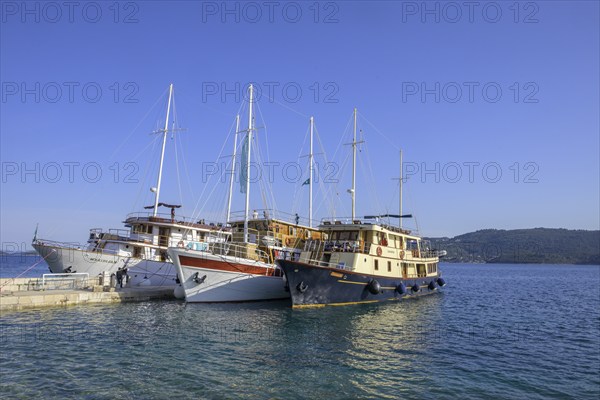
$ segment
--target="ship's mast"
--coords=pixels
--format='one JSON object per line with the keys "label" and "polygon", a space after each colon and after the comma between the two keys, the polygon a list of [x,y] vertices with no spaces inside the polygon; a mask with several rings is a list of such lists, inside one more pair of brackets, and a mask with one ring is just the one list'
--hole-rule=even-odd
{"label": "ship's mast", "polygon": [[235,172],[235,168],[237,148],[237,143],[239,130],[240,118],[239,113],[236,117],[236,128],[234,138],[234,146],[232,160],[232,168],[231,173],[229,190],[227,207],[227,211],[226,222],[229,222],[230,218],[231,207],[233,187]]}
{"label": "ship's mast", "polygon": [[400,151],[400,167],[399,188],[399,216],[398,221],[399,219],[399,228],[402,229],[402,200],[403,178],[403,154],[401,149]]}
{"label": "ship's mast", "polygon": [[352,221],[356,220],[355,219],[355,195],[356,173],[356,147],[357,143],[356,139],[357,121],[357,110],[355,107],[353,116],[354,122],[353,131],[353,135],[352,150],[353,154],[352,175],[352,186],[351,190],[352,208]]}
{"label": "ship's mast", "polygon": [[249,89],[249,116],[247,138],[247,152],[246,179],[246,192],[245,207],[244,230],[244,242],[248,244],[248,230],[249,210],[250,188],[250,170],[251,150],[253,126],[253,86],[254,85],[250,84]]}
{"label": "ship's mast", "polygon": [[310,120],[310,142],[309,165],[309,227],[312,228],[313,200],[313,141],[314,119],[311,115]]}
{"label": "ship's mast", "polygon": [[155,202],[153,212],[153,216],[156,216],[157,214],[161,184],[163,166],[166,141],[168,130],[168,126],[170,110],[172,98],[173,90],[173,84],[171,83],[169,87],[169,96],[164,128],[163,133],[163,138],[161,154],[157,185],[155,193]]}

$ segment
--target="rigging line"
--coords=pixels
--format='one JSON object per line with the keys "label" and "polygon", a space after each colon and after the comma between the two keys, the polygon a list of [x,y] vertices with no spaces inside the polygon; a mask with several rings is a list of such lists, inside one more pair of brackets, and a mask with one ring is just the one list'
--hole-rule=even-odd
{"label": "rigging line", "polygon": [[[140,200],[142,193],[147,186],[147,182],[149,179],[150,169],[153,157],[148,157],[145,170],[144,177],[141,184],[138,189],[138,194],[136,195],[136,199],[131,212],[134,212]],[[155,148],[158,141],[158,136],[155,136],[153,140],[148,143],[144,149],[152,145],[152,149],[151,149],[150,153],[153,153]],[[143,151],[139,153],[141,154]]]}
{"label": "rigging line", "polygon": [[[370,188],[371,194],[378,193],[377,187],[377,183],[375,180],[375,175],[373,171],[370,154],[369,147],[365,141],[364,146],[366,162],[368,168],[368,172],[370,175],[370,179],[367,178],[368,183],[370,184]],[[381,207],[381,203],[379,200],[379,196],[375,196],[375,203],[379,209]],[[363,158],[362,156],[358,159]]]}
{"label": "rigging line", "polygon": [[120,149],[129,139],[133,134],[145,120],[153,109],[155,108],[158,103],[165,95],[168,92],[169,88],[167,88],[157,99],[147,112],[128,135],[126,136],[113,152],[109,157],[110,161],[113,158]]}
{"label": "rigging line", "polygon": [[[323,179],[319,182],[322,192],[326,194],[319,204],[320,208],[322,204],[327,199],[330,199],[330,211],[329,215],[335,216],[337,203],[338,204],[344,204],[340,202],[338,186],[339,180],[336,178],[332,185],[327,189],[325,189],[325,183]],[[345,158],[340,166],[338,177],[342,176],[346,166],[350,158],[350,153],[348,152]],[[345,212],[345,207],[342,205],[342,207]]]}
{"label": "rigging line", "polygon": [[[335,214],[336,204],[344,204],[340,202],[339,191],[339,187],[340,179],[336,179],[333,185],[333,190],[335,190],[335,196],[332,196],[332,202],[331,209],[333,214]],[[351,124],[353,120],[353,115],[352,113],[343,132],[343,133],[340,137],[336,150],[332,159],[334,161],[337,157],[338,153],[342,146],[343,141],[345,140],[345,136],[348,131]],[[332,161],[333,165],[340,166],[340,170],[338,174],[338,178],[342,176],[350,157],[351,152],[346,152],[346,156],[345,156],[341,166],[338,164]],[[322,143],[320,140],[320,136],[318,136],[319,143],[322,149],[323,147]],[[341,206],[345,211],[346,207]]]}
{"label": "rigging line", "polygon": [[[260,107],[256,101],[257,108],[260,115],[261,120],[263,124],[265,133],[266,153],[267,162],[271,165],[270,162],[270,155],[268,135],[268,131],[267,126]],[[265,189],[266,193],[262,196],[267,195],[270,199],[273,210],[277,209],[276,199],[274,193],[272,189],[272,183],[268,181],[265,184],[266,188]],[[261,159],[261,163],[263,161],[262,157],[262,153],[258,144],[258,138],[256,141],[256,147],[258,147],[258,153]],[[263,200],[264,203],[268,202],[268,200],[266,201]]]}
{"label": "rigging line", "polygon": [[336,147],[336,149],[332,158],[332,160],[335,160],[337,156],[338,152],[342,146],[342,144],[345,139],[346,135],[353,120],[353,115],[351,115],[343,132],[340,136],[340,138]]}
{"label": "rigging line", "polygon": [[[299,150],[297,160],[299,160],[303,157],[302,154],[304,150],[304,145],[305,147],[310,131],[310,127],[307,127],[304,135],[302,144]],[[302,173],[300,184],[301,182],[300,186],[296,185],[294,193],[294,198],[295,200],[292,207],[293,209],[295,208],[296,200],[298,199],[298,195],[299,189],[301,189],[305,181],[304,177],[307,175],[303,174]],[[310,165],[308,165],[306,172],[310,175]],[[308,158],[309,160],[310,163],[310,154]],[[299,197],[303,199],[304,196]],[[313,128],[314,126],[314,121],[313,123]],[[310,153],[310,148],[309,151]]]}
{"label": "rigging line", "polygon": [[270,191],[272,204],[274,209],[276,203],[273,194],[272,187],[269,182],[270,178],[263,180],[263,176],[262,169],[265,164],[263,158],[262,152],[259,143],[258,134],[253,137],[254,144],[252,142],[253,148],[252,154],[255,154],[255,158],[257,163],[259,167],[259,175],[258,180],[261,199],[265,208],[269,209],[269,199],[265,198],[268,194],[269,189]]}
{"label": "rigging line", "polygon": [[[261,171],[258,178],[259,190],[264,209],[269,209],[269,205],[268,200],[266,197],[267,192],[271,186],[263,179],[263,175]],[[262,154],[260,150],[260,146],[258,144],[258,140],[254,136],[253,139],[256,142],[252,144],[253,146],[253,152],[251,152],[255,154],[257,165],[263,165]],[[275,203],[273,197],[273,209],[275,209]]]}
{"label": "rigging line", "polygon": [[[115,159],[115,156],[144,121],[168,90],[168,87],[157,99],[151,107],[144,116],[137,124],[127,135],[121,142],[113,152],[106,158],[110,161]],[[78,211],[82,209],[84,205],[89,204],[91,198],[97,197],[97,193],[105,187],[105,181],[101,180],[99,185],[95,185],[95,190],[88,192],[84,200],[71,210],[74,211]],[[50,232],[51,235],[56,231],[57,227],[55,226]]]}
{"label": "rigging line", "polygon": [[179,160],[178,151],[177,140],[179,139],[174,139],[175,141],[173,144],[175,156],[175,161],[177,180],[178,190],[179,192],[180,204],[184,204],[183,200],[183,196],[181,183],[179,165]]}
{"label": "rigging line", "polygon": [[[322,198],[321,205],[323,201],[329,201],[328,209],[329,215],[333,215],[335,212],[335,199],[329,195],[329,191],[325,189],[324,185],[325,183],[324,181],[325,177],[323,177],[319,174],[320,179],[319,182],[319,187],[321,190]],[[325,164],[324,168],[329,168],[329,161],[320,136],[317,129],[315,124],[314,132],[316,133],[316,136],[319,147],[323,156],[324,161],[325,159]],[[333,186],[336,186],[336,183],[334,182]]]}
{"label": "rigging line", "polygon": [[381,209],[381,205],[376,195],[374,194],[378,193],[373,182],[374,178],[371,173],[371,177],[368,176],[369,174],[368,166],[363,158],[364,157],[358,157],[359,163],[360,163],[361,173],[365,182],[367,183],[367,188],[369,193],[370,203],[376,206],[378,211]]}
{"label": "rigging line", "polygon": [[173,93],[172,101],[173,113],[173,118],[171,132],[171,139],[173,143],[172,147],[174,148],[175,158],[175,165],[179,198],[180,199],[179,204],[184,204],[183,199],[183,194],[182,190],[179,163],[179,158],[177,142],[179,141],[179,135],[175,133],[175,127],[180,128],[175,99],[175,94]]}
{"label": "rigging line", "polygon": [[[213,192],[216,188],[216,185],[220,183],[218,180],[215,185],[206,199],[204,199],[204,202],[200,208],[200,203],[208,186],[208,184],[212,178],[212,174],[211,176],[207,181],[202,183],[204,183],[202,191],[195,204],[192,214],[192,218],[199,217],[204,208],[211,197]],[[231,135],[231,131],[235,128],[236,120],[234,119],[228,131],[228,133],[225,139],[217,157],[215,163],[220,159],[224,150],[228,140]]]}
{"label": "rigging line", "polygon": [[269,143],[268,137],[267,126],[264,118],[262,112],[261,108],[258,101],[256,101],[255,104],[257,111],[258,109],[258,114],[260,115],[260,119],[263,125],[263,129],[265,133],[264,136],[265,137],[266,149],[267,162],[270,162],[270,158]]}
{"label": "rigging line", "polygon": [[1,291],[3,287],[8,285],[11,281],[13,282],[32,269],[47,258],[48,257],[55,254],[52,250],[45,256],[36,262],[18,275],[17,277],[8,279],[5,282],[0,288],[0,292]]}
{"label": "rigging line", "polygon": [[283,107],[305,118],[309,118],[309,116],[304,114],[301,112],[291,107],[284,103],[282,103],[273,98],[269,97],[267,93],[266,95],[263,91],[261,94],[266,96],[270,101],[272,103],[274,103]]}
{"label": "rigging line", "polygon": [[187,147],[183,145],[183,138],[181,137],[180,139],[176,141],[176,145],[179,145],[182,159],[182,163],[185,175],[186,175],[186,182],[190,191],[190,193],[193,199],[195,197],[193,188],[186,159],[185,157],[185,153],[184,149]]}
{"label": "rigging line", "polygon": [[386,135],[382,132],[363,115],[364,114],[359,113],[359,114],[364,121],[365,121],[378,133],[392,145],[394,149],[399,151],[400,147]]}
{"label": "rigging line", "polygon": [[[207,182],[202,182],[204,183],[202,191],[198,197],[192,212],[192,217],[198,216],[199,217],[210,200],[213,192],[216,190],[216,186],[212,189],[209,195],[201,206],[200,205],[209,182],[212,178],[212,174]],[[245,109],[246,103],[242,102],[238,108],[236,115],[228,131],[228,133],[224,141],[218,157],[216,159],[215,163],[219,163],[218,162],[220,158],[221,160],[223,151],[231,135],[232,130],[235,134],[236,121],[237,115],[241,115]],[[226,171],[221,171],[221,175],[220,180],[222,179],[223,173]],[[233,158],[232,156],[230,166],[232,167]],[[223,208],[222,213],[224,216],[225,212],[225,208]],[[241,129],[240,132],[244,132]],[[240,141],[244,140],[242,138]],[[220,182],[218,180],[217,184]]]}

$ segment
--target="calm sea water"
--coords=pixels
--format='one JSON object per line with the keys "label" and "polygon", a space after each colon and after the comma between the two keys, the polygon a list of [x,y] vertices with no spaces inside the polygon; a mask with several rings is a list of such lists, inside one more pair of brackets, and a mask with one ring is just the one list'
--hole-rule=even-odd
{"label": "calm sea water", "polygon": [[50,272],[47,264],[43,261],[41,257],[37,255],[15,254],[11,255],[5,254],[0,254],[0,278],[19,277],[25,278],[40,277],[42,274]]}
{"label": "calm sea water", "polygon": [[0,317],[0,398],[79,398],[102,399],[201,398],[408,398],[452,399],[457,398],[597,399],[600,391],[600,266],[520,265],[468,265],[448,264],[441,266],[449,285],[438,294],[403,302],[301,310],[292,310],[287,301],[243,304],[184,304],[176,301],[102,306],[86,306],[6,313]]}

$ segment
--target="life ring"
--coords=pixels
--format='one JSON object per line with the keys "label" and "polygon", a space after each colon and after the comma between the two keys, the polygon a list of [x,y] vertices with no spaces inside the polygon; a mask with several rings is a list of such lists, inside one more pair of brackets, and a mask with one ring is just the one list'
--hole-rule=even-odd
{"label": "life ring", "polygon": [[376,252],[377,256],[381,256],[382,255],[382,251],[381,247],[378,246],[376,250]]}
{"label": "life ring", "polygon": [[404,250],[400,250],[399,254],[399,258],[402,259],[404,259],[405,253],[405,251]]}
{"label": "life ring", "polygon": [[178,243],[178,247],[182,248],[184,247],[184,243],[183,240],[180,240]]}

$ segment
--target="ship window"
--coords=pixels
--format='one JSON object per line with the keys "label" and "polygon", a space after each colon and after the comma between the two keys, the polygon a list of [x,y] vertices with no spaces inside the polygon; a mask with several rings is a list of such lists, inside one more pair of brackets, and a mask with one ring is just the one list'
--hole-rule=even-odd
{"label": "ship window", "polygon": [[375,259],[374,262],[374,270],[376,270],[376,272],[379,268],[378,263],[378,259]]}
{"label": "ship window", "polygon": [[391,261],[388,261],[388,272],[391,272],[392,270],[392,265]]}

